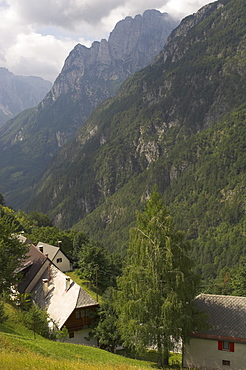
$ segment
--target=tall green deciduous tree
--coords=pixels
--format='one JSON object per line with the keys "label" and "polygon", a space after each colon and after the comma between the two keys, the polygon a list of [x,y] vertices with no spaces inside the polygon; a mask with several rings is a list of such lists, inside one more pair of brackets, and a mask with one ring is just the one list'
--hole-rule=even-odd
{"label": "tall green deciduous tree", "polygon": [[193,322],[193,315],[194,311],[193,300],[195,296],[198,281],[192,270],[193,264],[189,256],[189,244],[185,239],[184,234],[176,229],[168,209],[164,207],[156,190],[154,190],[143,213],[137,213],[137,227],[131,229],[127,263],[124,268],[122,277],[118,280],[118,288],[117,309],[119,316],[118,325],[124,344],[139,352],[145,350],[147,346],[155,346],[158,351],[158,366],[168,365],[169,352],[181,337],[184,341],[188,338]]}
{"label": "tall green deciduous tree", "polygon": [[98,339],[100,345],[109,351],[114,353],[117,345],[121,344],[121,341],[119,333],[117,329],[117,320],[118,318],[116,314],[114,304],[114,300],[115,290],[111,287],[105,291],[103,297],[103,301],[100,307],[98,312],[99,320],[97,325],[93,332]]}
{"label": "tall green deciduous tree", "polygon": [[24,258],[27,251],[27,246],[21,243],[20,242],[15,234],[16,228],[15,222],[7,216],[3,214],[0,217],[0,272],[0,293],[9,289],[12,285],[16,283],[17,279],[15,272],[22,262],[23,257]]}

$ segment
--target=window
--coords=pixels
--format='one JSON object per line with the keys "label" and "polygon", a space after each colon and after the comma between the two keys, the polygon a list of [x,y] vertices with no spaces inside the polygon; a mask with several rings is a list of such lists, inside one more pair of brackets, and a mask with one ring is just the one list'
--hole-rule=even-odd
{"label": "window", "polygon": [[226,360],[222,360],[222,365],[225,365],[230,366],[230,361]]}
{"label": "window", "polygon": [[62,262],[62,258],[57,258],[57,263],[61,263]]}
{"label": "window", "polygon": [[222,348],[223,346],[223,350],[229,351],[230,349],[229,342],[225,341],[223,341]]}
{"label": "window", "polygon": [[43,246],[40,246],[39,248],[40,252],[44,253],[43,252]]}
{"label": "window", "polygon": [[69,338],[74,338],[74,332],[70,332],[69,334]]}
{"label": "window", "polygon": [[218,350],[233,352],[234,352],[234,342],[222,341],[218,341]]}

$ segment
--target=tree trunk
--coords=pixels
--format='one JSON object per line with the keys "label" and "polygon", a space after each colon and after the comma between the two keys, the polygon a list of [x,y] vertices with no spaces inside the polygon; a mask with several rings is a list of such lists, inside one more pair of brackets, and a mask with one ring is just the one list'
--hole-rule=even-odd
{"label": "tree trunk", "polygon": [[157,364],[159,368],[163,368],[164,366],[168,366],[169,364],[169,354],[168,345],[166,342],[166,340],[164,340],[164,347],[161,340],[160,335],[158,335],[157,342],[158,353],[157,360]]}

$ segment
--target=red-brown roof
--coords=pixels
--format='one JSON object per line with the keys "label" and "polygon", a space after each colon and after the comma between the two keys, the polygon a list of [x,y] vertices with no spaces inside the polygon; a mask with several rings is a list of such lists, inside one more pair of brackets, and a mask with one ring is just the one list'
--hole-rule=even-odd
{"label": "red-brown roof", "polygon": [[29,250],[26,254],[26,258],[23,262],[20,268],[17,272],[21,272],[24,276],[21,282],[19,283],[18,288],[19,293],[24,293],[26,289],[37,273],[48,257],[46,256],[41,252],[35,246],[31,244]]}

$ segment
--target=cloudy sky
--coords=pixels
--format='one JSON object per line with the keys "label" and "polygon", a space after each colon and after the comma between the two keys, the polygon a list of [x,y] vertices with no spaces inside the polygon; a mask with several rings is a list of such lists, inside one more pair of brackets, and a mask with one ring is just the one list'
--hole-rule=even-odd
{"label": "cloudy sky", "polygon": [[180,19],[195,12],[204,5],[213,1],[202,0],[85,0],[0,0],[0,67],[5,67],[15,74],[20,75],[32,75],[39,76],[52,81],[57,77],[69,53],[78,42],[90,47],[92,41],[99,41],[103,38],[108,38],[110,32],[118,21],[129,15],[133,17],[137,14],[142,14],[147,9],[157,9],[175,16]]}

